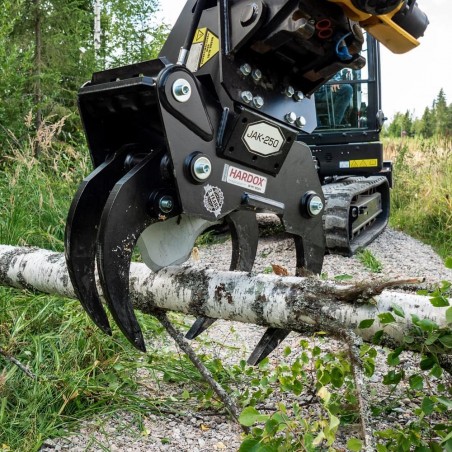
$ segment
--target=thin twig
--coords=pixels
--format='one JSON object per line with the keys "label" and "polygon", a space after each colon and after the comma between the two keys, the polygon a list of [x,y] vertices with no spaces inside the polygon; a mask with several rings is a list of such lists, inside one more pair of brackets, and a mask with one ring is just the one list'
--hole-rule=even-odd
{"label": "thin twig", "polygon": [[337,299],[345,302],[358,303],[368,303],[371,298],[382,293],[386,289],[393,287],[396,287],[404,285],[412,285],[424,283],[424,278],[411,278],[409,279],[396,279],[369,281],[359,283],[349,286],[349,285],[342,287],[340,286],[330,289],[333,294],[337,297]]}
{"label": "thin twig", "polygon": [[[169,320],[166,314],[162,311],[158,311],[153,313],[153,314],[160,322],[180,348],[188,357],[223,403],[230,414],[240,426],[240,424],[238,420],[240,412],[236,405],[224,389],[216,382],[211,373],[202,362],[182,334],[175,329]],[[245,433],[249,433],[247,427],[241,426]]]}
{"label": "thin twig", "polygon": [[36,375],[32,373],[29,369],[18,360],[7,352],[1,348],[0,349],[0,355],[1,355],[7,360],[14,364],[29,377],[36,380],[37,379]]}
{"label": "thin twig", "polygon": [[355,389],[358,401],[360,420],[360,427],[363,440],[365,445],[364,450],[368,452],[376,451],[373,439],[372,429],[369,424],[370,415],[369,404],[369,397],[365,381],[362,362],[360,355],[360,347],[362,344],[362,339],[353,332],[351,331],[343,331],[343,337],[348,346],[348,351],[350,359],[352,372],[355,385]]}

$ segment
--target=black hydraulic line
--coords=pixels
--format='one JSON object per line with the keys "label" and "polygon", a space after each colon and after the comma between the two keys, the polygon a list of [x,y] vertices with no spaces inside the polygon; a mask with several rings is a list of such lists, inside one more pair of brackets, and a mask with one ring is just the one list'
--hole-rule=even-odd
{"label": "black hydraulic line", "polygon": [[188,55],[199,23],[203,9],[207,0],[198,0],[194,8],[193,16],[190,25],[186,38],[182,47],[181,47],[177,63],[181,65],[185,65],[187,60]]}

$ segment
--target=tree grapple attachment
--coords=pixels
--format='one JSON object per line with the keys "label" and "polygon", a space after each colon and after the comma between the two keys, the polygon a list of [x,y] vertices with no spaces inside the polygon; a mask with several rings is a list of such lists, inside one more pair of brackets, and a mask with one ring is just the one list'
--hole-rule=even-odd
{"label": "tree grapple attachment", "polygon": [[[112,333],[101,299],[102,295],[116,323],[127,338],[137,348],[145,352],[145,342],[129,298],[129,271],[134,249],[138,245],[145,263],[154,271],[186,261],[199,234],[213,226],[226,223],[231,231],[232,243],[231,270],[252,271],[258,240],[257,212],[273,212],[279,216],[286,230],[295,240],[297,273],[303,269],[320,273],[326,246],[322,217],[325,201],[317,165],[308,146],[297,139],[299,134],[312,132],[317,124],[313,92],[343,68],[359,69],[366,63],[360,52],[364,40],[359,24],[350,18],[344,6],[325,0],[254,2],[238,1],[199,1],[189,0],[157,59],[96,73],[79,92],[79,107],[95,169],[82,183],[72,203],[66,226],[66,258],[71,280],[82,305],[95,323],[107,334]],[[290,331],[272,328],[267,331],[250,358],[250,363],[256,364],[271,352]],[[214,322],[212,318],[198,318],[186,337],[194,338]],[[102,294],[98,293],[95,280],[97,266]]]}

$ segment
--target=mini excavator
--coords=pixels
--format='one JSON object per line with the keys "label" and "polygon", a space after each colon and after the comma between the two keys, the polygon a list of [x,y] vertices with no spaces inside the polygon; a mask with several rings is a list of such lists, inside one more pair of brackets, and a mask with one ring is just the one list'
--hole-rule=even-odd
{"label": "mini excavator", "polygon": [[[129,270],[134,249],[137,244],[146,265],[155,272],[167,266],[181,264],[189,258],[196,238],[204,231],[217,225],[228,225],[232,241],[231,270],[251,271],[255,259],[259,234],[256,213],[269,212],[278,215],[287,233],[294,237],[296,274],[320,272],[326,250],[349,255],[368,243],[385,228],[389,212],[390,165],[384,162],[378,135],[385,118],[380,109],[378,41],[397,54],[415,49],[429,22],[414,0],[188,0],[157,59],[95,73],[79,92],[79,108],[95,171],[83,180],[73,200],[67,220],[65,244],[67,264],[72,284],[85,310],[100,329],[111,335],[111,327],[95,284],[95,269],[97,265],[103,295],[115,322],[133,346],[145,352],[144,339],[129,297]],[[333,76],[347,70],[354,77],[333,83],[349,84],[354,92],[345,124],[331,122],[334,100],[329,97],[321,120],[321,101],[316,105],[316,91],[331,84]],[[268,328],[247,362],[257,364],[290,333],[286,329]],[[186,335],[193,339],[212,324],[215,320],[200,316]]]}

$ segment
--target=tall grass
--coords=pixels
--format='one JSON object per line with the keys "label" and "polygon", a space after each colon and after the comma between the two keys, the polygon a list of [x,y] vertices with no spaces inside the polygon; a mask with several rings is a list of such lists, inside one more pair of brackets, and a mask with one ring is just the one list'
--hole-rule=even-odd
{"label": "tall grass", "polygon": [[[137,399],[135,374],[138,365],[143,366],[139,355],[121,338],[115,341],[99,333],[76,301],[4,288],[0,288],[0,349],[29,368],[36,378],[32,379],[0,354],[0,450],[37,451],[44,439],[75,428],[78,422],[88,416],[110,410],[128,408],[133,411],[146,404],[154,407],[156,403]],[[62,251],[64,240],[64,227],[69,206],[78,184],[89,171],[87,152],[76,152],[74,148],[58,141],[58,133],[63,123],[48,123],[20,149],[16,146],[3,150],[0,172],[0,244],[31,245]],[[152,318],[139,315],[144,329],[149,336],[159,330]],[[37,145],[40,150],[39,160],[34,157]]]}
{"label": "tall grass", "polygon": [[392,192],[392,202],[391,221],[392,225],[429,244],[443,257],[452,255],[452,140],[400,138],[385,141],[385,158],[394,161],[394,188]]}

